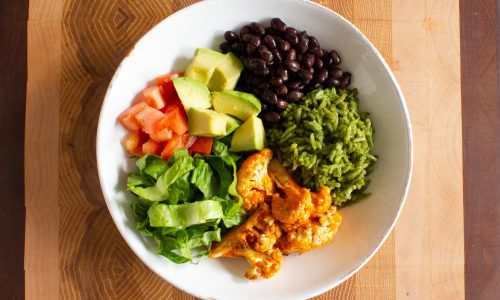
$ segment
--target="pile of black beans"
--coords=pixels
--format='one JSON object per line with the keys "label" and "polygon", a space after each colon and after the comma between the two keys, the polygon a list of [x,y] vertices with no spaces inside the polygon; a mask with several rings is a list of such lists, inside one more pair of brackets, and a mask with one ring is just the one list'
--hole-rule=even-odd
{"label": "pile of black beans", "polygon": [[318,40],[314,36],[308,35],[306,31],[300,31],[292,27],[288,27],[280,18],[273,18],[267,28],[256,22],[243,26],[239,33],[228,31],[224,34],[225,41],[219,46],[223,53],[232,52],[241,59],[245,66],[238,83],[237,89],[256,94],[263,100],[261,116],[268,125],[280,122],[280,113],[291,103],[300,101],[306,93],[317,88],[345,88],[349,86],[351,81],[351,73],[345,71],[340,68],[341,58],[335,50],[329,50],[322,49]]}

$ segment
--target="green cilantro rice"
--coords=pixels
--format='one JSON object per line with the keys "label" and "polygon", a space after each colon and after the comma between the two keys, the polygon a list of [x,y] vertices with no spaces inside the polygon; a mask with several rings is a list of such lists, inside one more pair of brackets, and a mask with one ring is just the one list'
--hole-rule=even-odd
{"label": "green cilantro rice", "polygon": [[291,170],[298,182],[314,191],[322,185],[330,186],[334,204],[340,206],[356,200],[362,197],[368,183],[366,177],[369,170],[376,158],[371,152],[373,145],[373,129],[367,113],[358,113],[358,94],[356,89],[348,90],[337,90],[333,88],[313,91],[306,95],[302,101],[290,104],[281,115],[283,121],[275,127],[267,130],[266,135],[268,144],[281,159],[285,167]]}

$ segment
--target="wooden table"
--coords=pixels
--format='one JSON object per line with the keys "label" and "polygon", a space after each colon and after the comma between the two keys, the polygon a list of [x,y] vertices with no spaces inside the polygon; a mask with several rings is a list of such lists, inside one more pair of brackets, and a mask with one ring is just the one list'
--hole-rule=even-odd
{"label": "wooden table", "polygon": [[[0,180],[0,226],[4,236],[0,249],[0,292],[7,299],[54,299],[58,298],[81,299],[190,299],[194,298],[171,286],[147,269],[128,248],[116,229],[105,206],[98,182],[94,147],[98,113],[106,89],[117,66],[141,35],[168,15],[194,2],[190,0],[113,0],[107,1],[51,0],[1,2],[0,91],[3,106],[0,112],[1,157]],[[415,153],[414,175],[407,203],[394,231],[377,254],[360,272],[338,287],[315,299],[500,299],[500,97],[499,93],[500,9],[493,0],[320,0],[316,1],[338,12],[358,26],[374,43],[390,64],[406,96],[414,129]]]}

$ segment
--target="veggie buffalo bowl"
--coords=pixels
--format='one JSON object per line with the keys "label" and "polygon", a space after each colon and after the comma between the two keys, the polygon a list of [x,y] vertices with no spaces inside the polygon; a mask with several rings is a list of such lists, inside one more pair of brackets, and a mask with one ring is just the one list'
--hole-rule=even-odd
{"label": "veggie buffalo bowl", "polygon": [[[155,273],[180,289],[204,299],[302,299],[312,297],[333,288],[357,272],[375,253],[390,233],[402,209],[409,185],[412,166],[412,147],[411,126],[405,101],[397,82],[382,56],[361,32],[341,16],[316,4],[301,0],[213,0],[198,2],[168,17],[143,36],[121,64],[113,77],[102,105],[97,134],[97,160],[101,187],[110,213],[119,231],[134,253]],[[301,191],[319,192],[325,184],[333,199],[329,212],[341,215],[341,225],[321,247],[298,248],[300,255],[282,242],[273,251],[283,252],[282,263],[269,275],[252,272],[243,258],[208,258],[224,256],[220,246],[229,232],[241,232],[252,218],[252,209],[275,217],[286,237],[288,214],[280,214],[274,203],[283,197],[292,174]],[[243,168],[252,169],[249,160],[256,153],[273,153],[269,173],[277,191],[271,204],[241,202],[245,197],[237,186],[236,171],[244,175]],[[203,54],[211,53],[209,49],[222,52],[214,55],[229,62],[232,68],[222,67],[206,76],[207,58],[197,62]],[[176,102],[165,96],[167,88],[174,88],[180,100]],[[273,50],[273,42],[264,35],[274,35],[283,54]],[[244,104],[232,106],[228,99],[237,99]],[[291,48],[298,52],[289,57],[275,58],[289,54]],[[277,176],[283,169],[287,176]]]}

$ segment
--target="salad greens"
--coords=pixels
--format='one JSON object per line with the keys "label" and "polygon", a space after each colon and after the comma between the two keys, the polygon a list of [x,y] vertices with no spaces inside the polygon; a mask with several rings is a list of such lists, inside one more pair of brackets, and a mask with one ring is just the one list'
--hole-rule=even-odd
{"label": "salad greens", "polygon": [[178,149],[166,163],[161,157],[150,154],[144,156],[136,161],[138,172],[129,174],[127,185],[128,190],[139,198],[130,204],[135,217],[137,229],[145,235],[154,238],[158,245],[158,253],[177,263],[184,263],[209,254],[212,242],[220,241],[222,232],[233,226],[240,225],[244,218],[241,207],[242,201],[236,190],[237,177],[236,176],[238,155],[229,152],[228,148],[223,142],[215,141],[212,149],[213,155],[202,156],[197,154],[191,157],[186,149]]}

